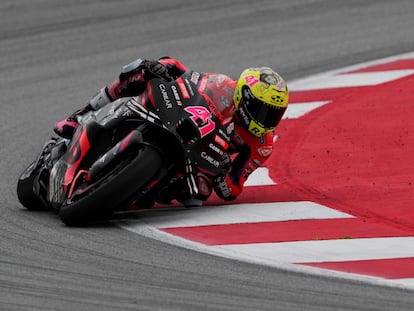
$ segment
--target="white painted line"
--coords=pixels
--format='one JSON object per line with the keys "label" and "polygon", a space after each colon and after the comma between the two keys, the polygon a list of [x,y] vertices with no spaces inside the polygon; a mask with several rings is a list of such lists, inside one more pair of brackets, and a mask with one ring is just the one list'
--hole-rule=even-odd
{"label": "white painted line", "polygon": [[288,84],[290,91],[301,91],[333,88],[346,87],[367,86],[380,84],[402,78],[406,76],[414,74],[414,70],[410,69],[404,70],[393,70],[377,72],[355,73],[333,75],[315,76]]}
{"label": "white painted line", "polygon": [[240,260],[251,263],[274,267],[285,270],[315,275],[329,276],[338,278],[358,280],[372,284],[397,287],[397,288],[414,289],[414,284],[412,284],[411,279],[402,279],[401,281],[396,279],[389,280],[387,279],[360,274],[355,274],[332,270],[329,270],[320,268],[294,264],[273,259],[269,260],[248,254],[243,254],[243,256],[230,250],[221,249],[195,242],[164,232],[144,223],[144,219],[140,219],[119,221],[118,225],[124,229],[149,238],[161,241],[181,247],[209,254],[216,256],[220,256],[231,259]]}
{"label": "white painted line", "polygon": [[275,243],[258,243],[256,244],[213,246],[218,250],[230,251],[241,256],[246,255],[250,257],[258,257],[267,260],[272,260],[282,262],[298,263],[315,262],[329,262],[359,260],[401,258],[410,257],[414,257],[414,237],[398,237],[396,238],[374,238],[352,239],[289,242]]}
{"label": "white painted line", "polygon": [[315,102],[297,103],[289,103],[288,107],[283,117],[283,119],[295,119],[299,118],[313,110],[318,108],[326,104],[330,103],[330,101],[313,101]]}
{"label": "white painted line", "polygon": [[407,278],[403,279],[393,279],[390,281],[396,282],[394,283],[400,284],[405,286],[410,287],[414,289],[414,278]]}
{"label": "white painted line", "polygon": [[345,72],[349,72],[371,67],[377,65],[383,64],[395,61],[407,59],[414,59],[414,52],[410,52],[401,54],[379,59],[374,60],[353,65],[332,70],[323,72],[316,74],[303,78],[296,79],[288,82],[289,90],[295,90],[295,85],[299,85],[323,78],[326,79],[326,77],[331,77]]}
{"label": "white painted line", "polygon": [[172,209],[164,211],[159,210],[155,211],[142,212],[142,220],[147,224],[159,228],[163,228],[228,224],[279,221],[313,219],[354,218],[351,215],[337,211],[316,203],[304,201],[298,202],[251,203],[220,206],[208,206],[200,208]]}
{"label": "white painted line", "polygon": [[257,186],[272,185],[276,185],[276,183],[270,178],[268,168],[264,167],[260,167],[255,170],[248,178],[244,185],[245,186]]}

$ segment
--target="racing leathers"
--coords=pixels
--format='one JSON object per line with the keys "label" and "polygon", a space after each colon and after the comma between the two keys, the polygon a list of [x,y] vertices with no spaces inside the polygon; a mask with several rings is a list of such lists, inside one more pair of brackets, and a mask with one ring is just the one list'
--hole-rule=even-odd
{"label": "racing leathers", "polygon": [[[234,200],[241,194],[245,182],[251,173],[263,164],[272,152],[274,134],[271,132],[261,137],[255,137],[241,125],[233,101],[233,95],[236,84],[229,76],[217,73],[204,73],[191,71],[191,80],[196,86],[201,95],[216,107],[216,112],[224,122],[234,121],[234,133],[229,150],[232,160],[227,175],[216,177],[213,182],[213,187],[217,195],[222,199],[228,201]],[[185,72],[191,70],[175,59],[167,57],[152,61],[139,59],[125,66],[117,79],[110,85],[101,89],[95,97],[82,109],[77,111],[70,117],[57,123],[54,131],[61,136],[71,136],[76,128],[76,115],[92,110],[96,110],[121,97],[127,97],[138,96],[145,90],[147,82],[153,78],[160,77],[167,79],[178,79]]]}

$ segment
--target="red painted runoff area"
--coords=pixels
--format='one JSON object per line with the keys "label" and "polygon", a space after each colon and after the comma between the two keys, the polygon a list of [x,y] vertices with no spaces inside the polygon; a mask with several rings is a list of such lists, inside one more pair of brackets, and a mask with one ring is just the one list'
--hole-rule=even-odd
{"label": "red painted runoff area", "polygon": [[349,239],[357,238],[411,236],[408,232],[397,228],[393,228],[375,223],[368,223],[356,218],[345,218],[341,219],[313,219],[289,221],[251,223],[204,226],[165,228],[162,231],[190,240],[208,245],[242,244],[276,242],[285,242],[307,240]]}
{"label": "red painted runoff area", "polygon": [[[373,86],[351,87],[295,92],[291,92],[290,102],[329,101],[331,102],[296,120],[283,120],[278,129],[280,136],[273,154],[266,164],[269,169],[271,178],[302,200],[313,201],[355,216],[361,219],[385,224],[389,226],[414,232],[414,104],[414,74],[406,77]],[[373,72],[381,70],[400,70],[414,67],[414,60],[410,59],[367,68],[357,72]]]}
{"label": "red painted runoff area", "polygon": [[343,262],[333,262],[311,263],[301,263],[304,265],[339,271],[350,273],[354,273],[363,274],[391,279],[410,278],[414,278],[414,257],[409,258],[380,259],[372,260],[349,261]]}

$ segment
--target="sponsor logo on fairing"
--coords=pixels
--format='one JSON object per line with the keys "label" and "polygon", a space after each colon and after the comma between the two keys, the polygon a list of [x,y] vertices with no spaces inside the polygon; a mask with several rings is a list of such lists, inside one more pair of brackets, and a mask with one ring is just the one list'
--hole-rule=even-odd
{"label": "sponsor logo on fairing", "polygon": [[197,72],[193,72],[190,79],[194,84],[197,84],[199,80],[200,76],[200,73]]}
{"label": "sponsor logo on fairing", "polygon": [[220,136],[216,135],[215,134],[214,141],[226,150],[227,150],[229,144],[222,138]]}
{"label": "sponsor logo on fairing", "polygon": [[169,98],[168,94],[166,90],[166,86],[164,84],[160,84],[159,87],[159,88],[161,91],[165,105],[166,105],[167,109],[172,109],[173,107],[170,99]]}
{"label": "sponsor logo on fairing", "polygon": [[177,79],[177,83],[184,98],[186,99],[190,98],[190,96],[183,82],[178,80]]}
{"label": "sponsor logo on fairing", "polygon": [[202,158],[214,166],[218,168],[220,164],[219,161],[218,161],[214,159],[209,155],[205,152],[202,152],[201,155]]}
{"label": "sponsor logo on fairing", "polygon": [[186,79],[183,79],[191,96],[194,96],[195,95],[190,81],[185,78]]}
{"label": "sponsor logo on fairing", "polygon": [[173,92],[174,96],[175,99],[178,105],[181,106],[182,104],[181,98],[178,91],[176,86],[174,85],[172,85],[171,88]]}
{"label": "sponsor logo on fairing", "polygon": [[220,155],[223,155],[224,152],[217,146],[212,143],[210,143],[209,146],[210,150],[211,149]]}
{"label": "sponsor logo on fairing", "polygon": [[231,135],[234,131],[234,122],[232,122],[228,124],[226,128],[226,131],[228,135]]}
{"label": "sponsor logo on fairing", "polygon": [[231,140],[230,136],[221,129],[219,129],[219,134],[223,136],[227,141],[230,141]]}

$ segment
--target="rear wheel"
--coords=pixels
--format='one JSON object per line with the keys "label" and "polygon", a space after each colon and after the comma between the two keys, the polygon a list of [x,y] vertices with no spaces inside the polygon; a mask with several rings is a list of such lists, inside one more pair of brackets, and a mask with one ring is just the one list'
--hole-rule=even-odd
{"label": "rear wheel", "polygon": [[59,211],[59,215],[63,223],[70,226],[81,226],[94,221],[100,221],[110,216],[112,212],[121,205],[127,203],[139,189],[146,185],[159,171],[162,164],[161,157],[158,151],[150,147],[144,147],[134,154],[124,158],[109,172],[103,176],[95,183],[87,186],[85,191],[81,187],[74,191],[74,195],[65,202]]}

